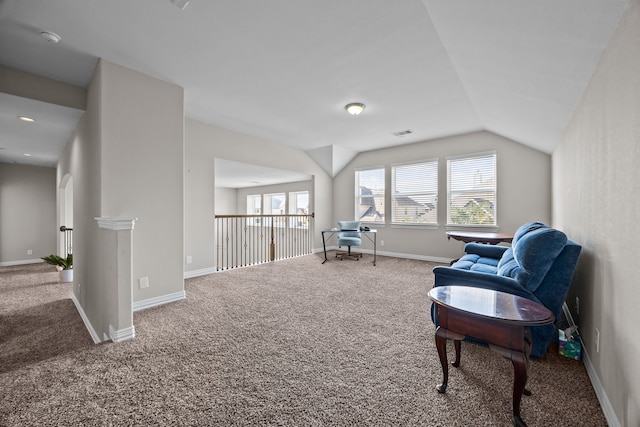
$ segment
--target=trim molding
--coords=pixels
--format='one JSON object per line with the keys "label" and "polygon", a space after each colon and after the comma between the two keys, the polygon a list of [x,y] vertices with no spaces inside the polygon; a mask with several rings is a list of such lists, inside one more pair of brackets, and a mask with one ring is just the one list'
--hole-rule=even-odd
{"label": "trim molding", "polygon": [[[431,256],[420,255],[405,253],[400,253],[384,251],[377,250],[375,255],[391,257],[410,259],[426,261],[432,262],[436,262],[449,264],[452,259],[450,258],[435,257]],[[363,249],[359,248],[355,251],[373,255],[373,249]],[[327,247],[327,251],[339,250],[338,246],[335,245]],[[325,251],[321,248],[317,248],[313,250],[314,254],[322,253]]]}
{"label": "trim molding", "polygon": [[71,298],[85,325],[95,345],[104,341],[100,339],[99,336],[94,329],[92,325],[81,306],[75,295],[76,294],[72,294]]}
{"label": "trim molding", "polygon": [[209,267],[207,268],[201,269],[188,271],[184,272],[184,279],[187,279],[211,274],[218,272],[218,270],[214,267]]}
{"label": "trim molding", "polygon": [[[581,334],[580,336],[580,340],[582,347],[582,355],[586,370],[604,414],[604,415],[610,427],[622,427],[622,425],[616,416],[615,411],[601,382],[594,366],[587,352]],[[566,302],[563,305],[563,313],[571,326],[576,326]]]}
{"label": "trim molding", "polygon": [[183,291],[178,292],[161,296],[134,302],[132,306],[133,312],[139,311],[153,307],[181,300],[186,299],[186,293],[183,289]]}
{"label": "trim molding", "polygon": [[109,325],[109,336],[112,342],[117,343],[127,340],[135,338],[135,327],[133,326],[120,330],[115,330],[112,325]]}
{"label": "trim molding", "polygon": [[135,225],[136,218],[131,219],[127,218],[103,217],[97,217],[93,219],[95,219],[98,223],[99,228],[102,228],[116,231],[127,230],[133,230]]}
{"label": "trim molding", "polygon": [[22,265],[40,263],[41,263],[45,262],[41,259],[31,259],[29,260],[20,260],[14,261],[0,262],[0,267],[11,266]]}

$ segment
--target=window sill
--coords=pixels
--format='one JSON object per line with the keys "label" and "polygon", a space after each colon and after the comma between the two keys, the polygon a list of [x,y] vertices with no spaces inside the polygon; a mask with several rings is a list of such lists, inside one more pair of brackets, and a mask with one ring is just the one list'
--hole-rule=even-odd
{"label": "window sill", "polygon": [[474,229],[483,231],[487,231],[496,232],[499,230],[499,226],[495,225],[469,225],[451,224],[447,224],[445,228],[447,232],[448,231],[464,230],[471,231]]}
{"label": "window sill", "polygon": [[409,223],[392,223],[390,228],[397,228],[402,229],[400,228],[411,229],[431,229],[436,230],[440,228],[438,224],[431,224]]}

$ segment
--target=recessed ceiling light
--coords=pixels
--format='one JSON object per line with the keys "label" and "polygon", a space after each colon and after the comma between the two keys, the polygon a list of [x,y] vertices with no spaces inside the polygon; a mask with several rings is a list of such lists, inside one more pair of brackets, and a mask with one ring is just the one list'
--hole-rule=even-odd
{"label": "recessed ceiling light", "polygon": [[29,157],[33,156],[29,153],[24,153],[24,156]]}
{"label": "recessed ceiling light", "polygon": [[54,44],[56,44],[60,42],[61,41],[61,37],[57,34],[53,32],[49,31],[41,31],[40,34],[44,39]]}
{"label": "recessed ceiling light", "polygon": [[22,116],[18,116],[19,119],[25,122],[31,123],[35,122],[35,119],[31,118],[32,117]]}

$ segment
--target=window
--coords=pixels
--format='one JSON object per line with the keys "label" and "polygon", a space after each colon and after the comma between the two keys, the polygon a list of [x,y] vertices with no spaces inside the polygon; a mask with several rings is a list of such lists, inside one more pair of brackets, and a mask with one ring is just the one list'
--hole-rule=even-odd
{"label": "window", "polygon": [[[261,215],[261,207],[262,199],[261,195],[248,195],[247,200],[246,211],[247,215]],[[260,225],[260,218],[251,217],[247,219],[247,225]]]}
{"label": "window", "polygon": [[448,184],[448,225],[496,225],[496,152],[468,156],[451,158],[447,158]]}
{"label": "window", "polygon": [[437,224],[438,159],[424,162],[392,166],[392,222],[399,224]]}
{"label": "window", "polygon": [[[309,212],[309,195],[308,191],[302,191],[300,192],[293,192],[289,193],[289,213],[295,215],[307,215]],[[290,219],[290,227],[295,228],[308,228],[308,218],[304,217],[294,217]]]}
{"label": "window", "polygon": [[385,168],[376,168],[378,169],[361,170],[355,172],[356,194],[355,199],[355,218],[364,222],[369,222],[384,223],[385,187]]}
{"label": "window", "polygon": [[276,193],[272,194],[264,194],[264,213],[278,215],[286,213],[286,195],[283,193]]}
{"label": "window", "polygon": [[[286,197],[285,193],[275,193],[273,194],[264,194],[264,205],[263,210],[265,215],[282,215],[286,213]],[[273,218],[273,225],[276,227],[286,227],[286,223],[284,218]],[[265,225],[270,227],[271,223],[271,218],[265,218]]]}
{"label": "window", "polygon": [[260,215],[261,213],[261,195],[248,195],[247,198],[247,215]]}

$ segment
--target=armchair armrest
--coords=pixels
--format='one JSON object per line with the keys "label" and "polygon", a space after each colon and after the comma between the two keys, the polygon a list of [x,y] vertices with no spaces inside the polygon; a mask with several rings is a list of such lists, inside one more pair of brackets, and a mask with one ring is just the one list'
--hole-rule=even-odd
{"label": "armchair armrest", "polygon": [[516,280],[511,278],[487,273],[465,270],[442,266],[438,266],[433,269],[435,280],[434,287],[450,285],[453,286],[466,286],[482,288],[499,291],[519,296],[541,303],[537,297],[519,284]]}
{"label": "armchair armrest", "polygon": [[508,247],[502,246],[484,244],[474,243],[467,243],[464,249],[467,254],[476,254],[482,257],[494,258],[495,259],[500,259]]}

